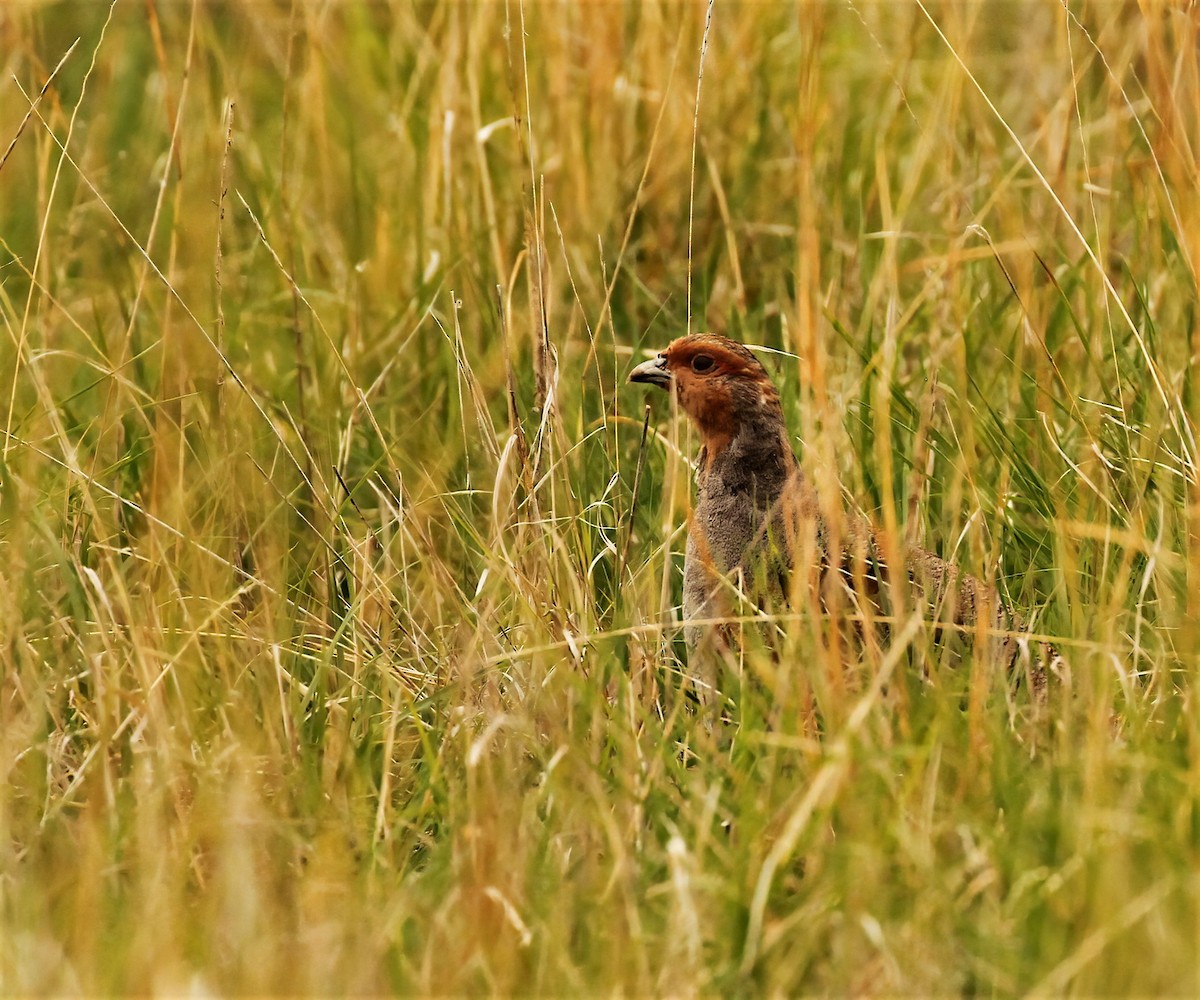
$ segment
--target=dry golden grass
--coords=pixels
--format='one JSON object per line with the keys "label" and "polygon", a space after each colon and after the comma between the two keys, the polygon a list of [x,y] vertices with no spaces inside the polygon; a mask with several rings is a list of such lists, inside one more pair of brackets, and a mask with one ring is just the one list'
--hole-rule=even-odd
{"label": "dry golden grass", "polygon": [[[675,3],[17,2],[0,9],[0,313],[4,432],[0,488],[0,993],[856,993],[1197,993],[1200,785],[1198,684],[1197,283],[1200,258],[1200,20],[1178,3]],[[859,663],[829,643],[838,625],[808,611],[780,620],[775,654],[748,647],[723,730],[709,733],[679,696],[678,590],[693,443],[660,398],[642,447],[644,393],[623,377],[642,350],[705,327],[772,349],[792,429],[812,474],[843,485],[881,523],[995,581],[1072,660],[1041,718],[982,663],[942,651],[919,621]]]}

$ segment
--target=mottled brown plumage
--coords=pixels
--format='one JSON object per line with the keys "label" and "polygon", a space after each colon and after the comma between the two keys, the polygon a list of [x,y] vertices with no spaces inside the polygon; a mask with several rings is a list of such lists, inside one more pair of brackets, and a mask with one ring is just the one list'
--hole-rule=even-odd
{"label": "mottled brown plumage", "polygon": [[[822,505],[792,452],[778,393],[764,367],[746,346],[714,334],[679,337],[657,357],[634,368],[630,381],[654,384],[672,392],[701,435],[697,501],[689,529],[684,574],[683,613],[693,675],[701,691],[715,683],[714,654],[730,642],[725,629],[698,623],[733,615],[733,583],[756,604],[780,604],[798,591],[791,581],[796,559],[808,552],[825,599],[832,596],[827,588],[840,586],[851,607],[868,599],[874,612],[886,611],[885,592],[895,580],[883,557],[884,546],[865,518],[839,509],[833,516]],[[915,596],[928,602],[939,620],[972,629],[984,613],[994,627],[1010,634],[992,641],[994,656],[1010,670],[1017,664],[1020,646],[1014,634],[1024,629],[1022,618],[1005,605],[996,591],[931,552],[912,546],[903,549],[904,576]],[[1045,687],[1046,668],[1059,661],[1056,652],[1045,646],[1030,667],[1030,681],[1037,692]]]}

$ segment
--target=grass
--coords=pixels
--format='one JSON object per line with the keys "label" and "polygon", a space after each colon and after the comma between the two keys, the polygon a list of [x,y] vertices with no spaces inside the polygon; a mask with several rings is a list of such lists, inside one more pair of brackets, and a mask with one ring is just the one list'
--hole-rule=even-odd
{"label": "grass", "polygon": [[[1197,415],[1200,53],[1195,16],[1173,5],[997,3],[715,3],[705,47],[706,4],[120,2],[10,3],[1,17],[0,224],[0,368],[5,416],[0,482],[0,993],[90,993],[1015,994],[1196,993],[1200,827]],[[885,525],[996,581],[1072,663],[1040,715],[982,661],[947,656],[918,621],[860,659],[836,646],[837,624],[805,608],[780,620],[773,651],[749,643],[731,686],[730,725],[710,733],[685,706],[678,606],[694,438],[665,401],[623,381],[641,351],[706,327],[767,347],[804,463]]]}

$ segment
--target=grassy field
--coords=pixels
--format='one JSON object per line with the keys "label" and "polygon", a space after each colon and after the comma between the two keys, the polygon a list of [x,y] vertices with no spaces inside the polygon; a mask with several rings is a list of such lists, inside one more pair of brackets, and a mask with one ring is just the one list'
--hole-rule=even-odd
{"label": "grassy field", "polygon": [[[0,488],[0,993],[1016,994],[1200,992],[1200,515],[1197,462],[1200,238],[1200,18],[1182,4],[1090,2],[718,2],[698,3],[403,2],[13,1],[0,9],[0,384],[4,414]],[[695,438],[664,396],[624,382],[630,365],[683,332],[708,328],[765,347],[809,473],[840,482],[876,521],[996,582],[1071,662],[1041,712],[983,660],[935,645],[925,623],[897,629],[894,644],[853,656],[831,641],[839,625],[809,608],[779,619],[773,651],[748,646],[730,686],[729,723],[709,731],[680,697],[679,593]]]}

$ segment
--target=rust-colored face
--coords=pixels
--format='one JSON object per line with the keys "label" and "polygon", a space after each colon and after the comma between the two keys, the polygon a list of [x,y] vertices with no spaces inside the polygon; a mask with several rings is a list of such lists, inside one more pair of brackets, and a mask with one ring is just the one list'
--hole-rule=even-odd
{"label": "rust-colored face", "polygon": [[757,409],[763,406],[778,408],[778,395],[762,364],[744,345],[714,334],[697,334],[676,339],[658,357],[635,367],[629,377],[630,381],[652,384],[668,390],[673,389],[685,414],[694,421],[711,453],[719,452],[735,435],[748,407]]}

